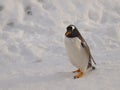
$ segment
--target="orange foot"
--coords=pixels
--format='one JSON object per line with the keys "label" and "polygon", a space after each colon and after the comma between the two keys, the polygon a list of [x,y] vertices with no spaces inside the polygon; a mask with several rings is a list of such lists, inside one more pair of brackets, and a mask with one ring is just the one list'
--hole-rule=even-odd
{"label": "orange foot", "polygon": [[81,72],[79,68],[78,70],[74,71],[73,72],[73,73],[80,72]]}
{"label": "orange foot", "polygon": [[80,78],[85,74],[83,72],[79,72],[78,74],[74,76],[74,79]]}

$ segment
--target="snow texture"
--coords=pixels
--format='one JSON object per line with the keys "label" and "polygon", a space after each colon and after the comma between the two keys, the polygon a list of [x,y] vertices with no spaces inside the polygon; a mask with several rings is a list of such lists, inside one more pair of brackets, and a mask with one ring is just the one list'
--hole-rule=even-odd
{"label": "snow texture", "polygon": [[[120,30],[120,0],[0,0],[0,90],[120,90]],[[69,24],[73,24],[77,26],[79,30],[89,45],[94,58],[97,64],[97,68],[95,71],[86,73],[82,78],[74,80],[72,76],[76,75],[71,72],[76,69],[69,61],[65,50],[65,46],[63,41],[64,39],[64,35],[66,28]]]}

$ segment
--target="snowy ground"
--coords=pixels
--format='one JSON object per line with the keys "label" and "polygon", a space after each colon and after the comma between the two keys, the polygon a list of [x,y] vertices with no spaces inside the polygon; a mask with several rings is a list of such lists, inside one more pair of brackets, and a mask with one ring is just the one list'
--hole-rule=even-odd
{"label": "snowy ground", "polygon": [[[0,0],[0,90],[120,90],[120,31],[120,0]],[[97,65],[97,69],[95,71],[86,73],[85,77],[75,80],[73,78],[74,74],[71,72],[76,69],[71,65],[66,54],[64,43],[64,35],[66,26],[70,24],[75,24],[78,28],[82,35],[84,36],[90,47]]]}

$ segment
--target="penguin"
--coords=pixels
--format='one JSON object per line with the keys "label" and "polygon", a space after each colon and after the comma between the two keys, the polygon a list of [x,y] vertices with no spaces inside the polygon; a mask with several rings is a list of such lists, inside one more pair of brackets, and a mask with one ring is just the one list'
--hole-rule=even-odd
{"label": "penguin", "polygon": [[66,50],[68,54],[70,61],[74,67],[75,66],[77,68],[79,68],[75,71],[72,72],[75,73],[77,72],[78,74],[74,76],[74,79],[79,78],[83,76],[87,69],[91,68],[93,71],[95,68],[95,66],[93,66],[93,62],[95,65],[96,63],[93,58],[92,53],[91,55],[90,49],[84,38],[82,36],[78,30],[75,25],[69,25],[68,27],[67,25],[65,36],[64,42],[65,44]]}

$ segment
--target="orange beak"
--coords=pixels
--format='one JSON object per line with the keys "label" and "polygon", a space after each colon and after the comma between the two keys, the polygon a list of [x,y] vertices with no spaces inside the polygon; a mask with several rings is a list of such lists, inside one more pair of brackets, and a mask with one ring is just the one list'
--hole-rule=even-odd
{"label": "orange beak", "polygon": [[65,34],[67,37],[70,33],[71,32],[66,32]]}

